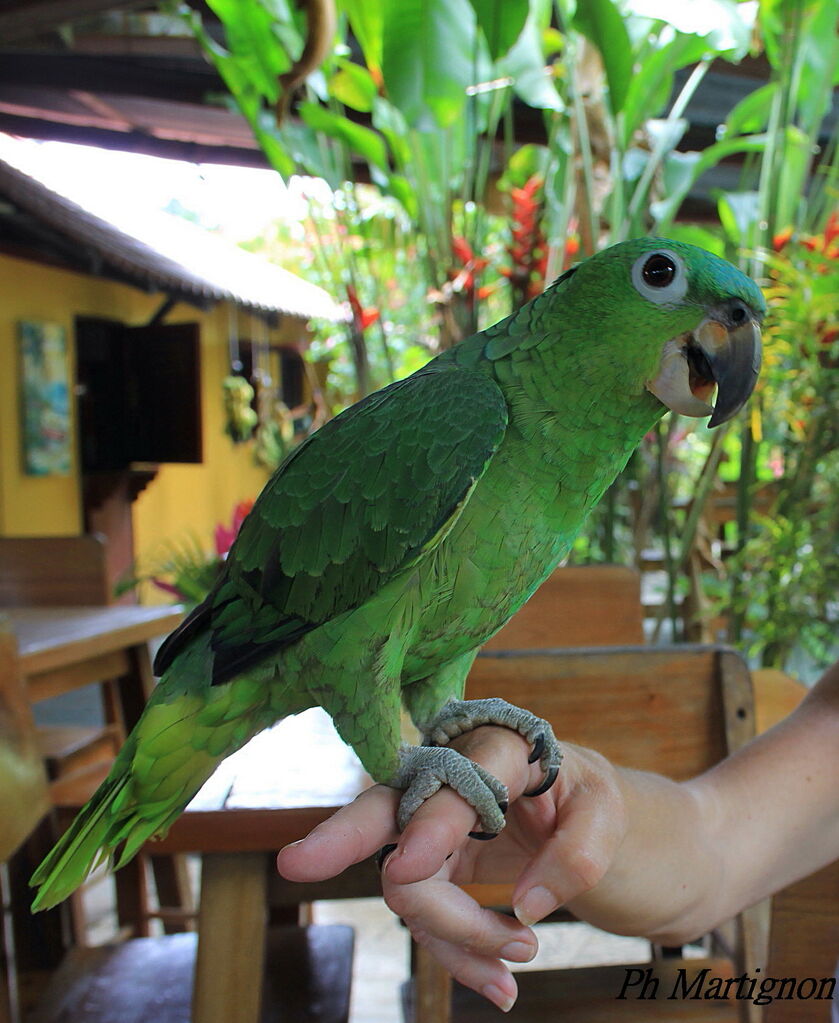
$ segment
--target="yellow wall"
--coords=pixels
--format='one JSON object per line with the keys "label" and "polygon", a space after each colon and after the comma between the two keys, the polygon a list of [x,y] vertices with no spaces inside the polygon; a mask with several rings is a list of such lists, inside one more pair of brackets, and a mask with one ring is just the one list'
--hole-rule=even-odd
{"label": "yellow wall", "polygon": [[[68,359],[72,385],[74,317],[80,315],[108,317],[133,325],[145,324],[161,304],[164,296],[145,294],[136,289],[0,254],[0,535],[9,536],[78,534],[82,528],[80,485],[76,455],[76,424],[73,420],[73,464],[69,476],[35,477],[24,475],[21,464],[19,373],[17,353],[17,323],[24,318],[64,325],[68,341]],[[202,397],[204,461],[201,465],[165,465],[133,505],[135,552],[139,558],[155,552],[164,541],[193,533],[211,550],[214,525],[219,522],[229,523],[234,505],[242,499],[255,497],[267,479],[265,471],[254,464],[252,443],[234,446],[223,432],[222,380],[228,371],[228,308],[220,305],[206,313],[181,303],[167,315],[165,323],[199,322],[201,331]],[[271,341],[294,340],[301,335],[300,321],[288,320],[286,330],[271,331]],[[249,317],[239,314],[243,336],[248,333]]]}

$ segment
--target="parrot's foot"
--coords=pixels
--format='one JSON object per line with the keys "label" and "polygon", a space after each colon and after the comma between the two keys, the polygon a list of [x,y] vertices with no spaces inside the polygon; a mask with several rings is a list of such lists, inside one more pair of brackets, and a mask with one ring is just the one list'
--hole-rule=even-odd
{"label": "parrot's foot", "polygon": [[562,759],[562,754],[550,724],[528,711],[499,698],[490,698],[470,701],[450,700],[429,725],[422,741],[425,745],[444,747],[454,738],[482,725],[500,725],[520,733],[532,747],[529,763],[539,762],[545,774],[543,782],[535,789],[523,794],[531,797],[539,795],[550,789],[556,779]]}
{"label": "parrot's foot", "polygon": [[400,768],[391,785],[405,790],[397,810],[397,823],[400,830],[404,830],[416,810],[445,784],[451,787],[477,812],[483,831],[480,837],[493,837],[504,828],[504,815],[508,801],[506,786],[477,764],[454,750],[441,745],[403,747],[400,753]]}

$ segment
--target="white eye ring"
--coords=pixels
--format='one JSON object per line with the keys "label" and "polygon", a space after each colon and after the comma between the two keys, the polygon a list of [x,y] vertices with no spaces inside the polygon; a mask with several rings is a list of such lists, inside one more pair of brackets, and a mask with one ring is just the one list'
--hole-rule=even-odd
{"label": "white eye ring", "polygon": [[[687,292],[688,280],[683,260],[672,250],[663,248],[645,254],[637,259],[632,268],[631,277],[633,285],[641,296],[658,305],[673,305],[681,301]],[[645,276],[645,270],[652,259],[662,257],[670,261],[674,269],[674,274],[669,283],[657,285],[649,283]]]}

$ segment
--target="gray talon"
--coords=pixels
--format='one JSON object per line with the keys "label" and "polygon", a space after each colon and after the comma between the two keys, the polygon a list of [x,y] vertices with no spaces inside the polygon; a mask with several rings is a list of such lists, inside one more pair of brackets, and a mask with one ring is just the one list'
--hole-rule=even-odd
{"label": "gray talon", "polygon": [[539,762],[545,774],[545,781],[529,795],[540,794],[548,789],[555,781],[562,758],[561,750],[549,723],[527,711],[498,698],[469,701],[450,700],[442,709],[430,726],[424,740],[442,746],[461,734],[485,724],[499,725],[510,728],[523,736],[532,745],[532,751],[527,763]]}
{"label": "gray talon", "polygon": [[400,768],[392,784],[405,790],[398,808],[397,821],[400,830],[404,830],[416,810],[446,783],[454,789],[476,810],[482,831],[469,834],[483,840],[496,836],[503,828],[507,799],[506,787],[480,766],[448,747],[452,739],[482,725],[489,724],[507,727],[521,734],[533,748],[528,763],[539,762],[545,773],[545,779],[538,787],[525,795],[534,796],[547,791],[556,779],[562,755],[550,725],[531,713],[497,698],[471,701],[450,700],[426,729],[421,746],[404,748],[400,754]]}
{"label": "gray talon", "polygon": [[397,811],[397,823],[400,830],[404,830],[416,810],[445,784],[451,786],[476,812],[484,833],[496,834],[503,829],[505,821],[500,805],[508,799],[506,787],[480,766],[449,747],[416,746],[404,748],[400,754],[400,769],[393,783],[395,787],[405,789]]}

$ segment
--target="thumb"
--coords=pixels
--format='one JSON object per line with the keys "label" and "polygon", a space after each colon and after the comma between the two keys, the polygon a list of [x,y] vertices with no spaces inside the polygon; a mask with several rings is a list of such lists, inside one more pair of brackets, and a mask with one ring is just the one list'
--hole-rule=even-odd
{"label": "thumb", "polygon": [[514,911],[521,923],[531,926],[558,908],[590,890],[599,883],[611,866],[626,832],[626,815],[624,801],[613,769],[604,758],[587,750],[575,750],[582,774],[558,808],[554,829],[519,876],[512,897]]}

